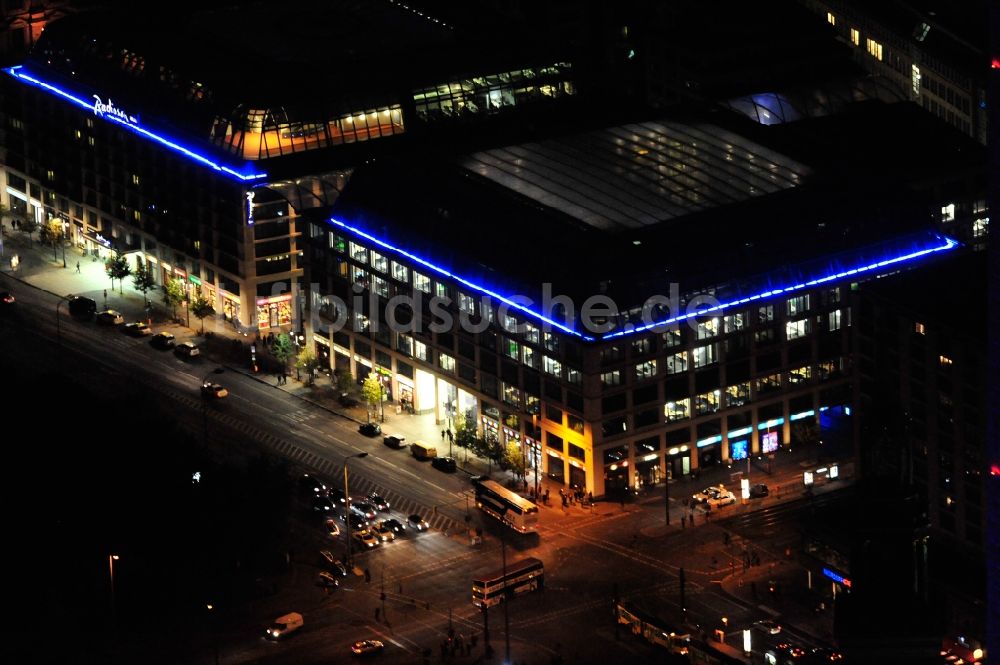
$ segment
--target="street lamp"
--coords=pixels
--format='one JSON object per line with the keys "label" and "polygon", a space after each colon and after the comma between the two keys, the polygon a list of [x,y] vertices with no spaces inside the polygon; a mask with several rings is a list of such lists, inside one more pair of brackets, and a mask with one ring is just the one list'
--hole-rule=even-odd
{"label": "street lamp", "polygon": [[351,548],[353,533],[351,533],[351,527],[349,518],[350,504],[350,498],[348,480],[348,460],[352,458],[362,458],[367,457],[368,452],[362,452],[345,456],[344,461],[344,494],[345,500],[344,513],[345,523],[347,534],[347,565],[353,569],[353,562]]}
{"label": "street lamp", "polygon": [[114,554],[109,554],[108,557],[110,582],[111,602],[112,634],[116,633],[116,618],[115,595],[114,572],[114,562],[120,559],[119,555]]}

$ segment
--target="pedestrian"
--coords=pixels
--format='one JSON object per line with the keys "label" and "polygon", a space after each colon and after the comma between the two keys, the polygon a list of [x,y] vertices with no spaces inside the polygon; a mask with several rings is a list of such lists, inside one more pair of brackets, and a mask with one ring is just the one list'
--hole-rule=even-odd
{"label": "pedestrian", "polygon": [[76,271],[78,274],[81,273],[81,266],[79,261],[77,261],[76,264]]}
{"label": "pedestrian", "polygon": [[441,436],[442,442],[444,442],[446,438],[446,430],[442,430],[441,432]]}
{"label": "pedestrian", "polygon": [[371,578],[370,572],[367,566],[364,570],[364,574],[365,582],[368,583],[370,582]]}
{"label": "pedestrian", "polygon": [[549,502],[549,490],[547,487],[544,492],[544,502],[547,506]]}
{"label": "pedestrian", "polygon": [[592,492],[588,492],[587,498],[588,504],[593,504],[593,497]]}
{"label": "pedestrian", "polygon": [[446,433],[448,441],[451,442],[453,441],[453,434],[449,427],[447,430],[446,428]]}

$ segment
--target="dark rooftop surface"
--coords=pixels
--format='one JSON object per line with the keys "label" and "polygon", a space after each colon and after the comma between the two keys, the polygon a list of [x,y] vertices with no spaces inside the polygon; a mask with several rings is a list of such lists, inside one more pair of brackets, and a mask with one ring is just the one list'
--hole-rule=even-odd
{"label": "dark rooftop surface", "polygon": [[[543,283],[553,283],[553,290],[579,299],[605,292],[623,307],[637,306],[652,294],[666,294],[671,281],[684,293],[783,270],[793,280],[795,266],[931,228],[927,202],[915,194],[912,183],[983,166],[983,148],[944,131],[940,123],[910,105],[870,105],[860,112],[768,128],[721,113],[702,119],[662,118],[637,126],[720,128],[712,141],[727,137],[735,152],[753,147],[785,173],[798,173],[801,182],[792,188],[790,178],[757,196],[728,199],[714,194],[725,187],[747,187],[740,167],[723,160],[703,173],[714,187],[705,205],[672,205],[679,173],[689,175],[695,170],[687,165],[661,175],[662,164],[631,147],[595,177],[590,151],[562,159],[558,174],[505,173],[492,178],[467,167],[484,153],[451,160],[410,162],[386,159],[357,169],[332,214],[475,282],[505,292],[537,297]],[[537,159],[542,143],[501,149],[507,168],[521,168]],[[554,146],[586,145],[597,136],[613,136],[627,129],[616,128],[555,140]],[[649,172],[665,179],[659,193],[649,181]],[[691,158],[679,151],[669,159],[676,165]],[[519,149],[528,155],[519,167],[514,156]]]}

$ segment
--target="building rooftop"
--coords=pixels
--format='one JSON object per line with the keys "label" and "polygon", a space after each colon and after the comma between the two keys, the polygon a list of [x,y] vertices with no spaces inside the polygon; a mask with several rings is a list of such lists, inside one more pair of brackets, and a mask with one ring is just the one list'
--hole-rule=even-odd
{"label": "building rooftop", "polygon": [[[983,163],[982,147],[952,133],[914,106],[873,104],[851,113],[766,128],[722,111],[698,118],[660,118],[562,138],[477,152],[454,160],[383,160],[356,169],[332,216],[465,278],[501,293],[526,295],[539,303],[544,283],[580,304],[591,295],[607,294],[623,309],[638,307],[651,295],[668,295],[673,282],[683,295],[707,291],[736,298],[908,254],[936,243],[924,183],[964,177]],[[919,145],[911,145],[914,134],[925,137]]]}

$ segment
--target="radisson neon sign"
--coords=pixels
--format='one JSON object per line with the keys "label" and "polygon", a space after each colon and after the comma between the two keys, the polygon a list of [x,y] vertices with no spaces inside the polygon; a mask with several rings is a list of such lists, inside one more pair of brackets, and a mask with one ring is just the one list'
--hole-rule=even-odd
{"label": "radisson neon sign", "polygon": [[36,87],[92,112],[103,119],[125,127],[146,139],[151,140],[179,155],[244,182],[259,180],[267,177],[266,173],[245,173],[233,167],[219,163],[214,158],[186,146],[179,141],[148,129],[139,124],[138,116],[132,115],[115,106],[110,98],[106,102],[98,95],[92,95],[92,102],[30,74],[20,65],[2,70],[22,82]]}
{"label": "radisson neon sign", "polygon": [[138,117],[128,114],[123,110],[114,106],[112,100],[109,98],[106,104],[99,95],[94,94],[93,97],[95,101],[93,108],[95,115],[102,117],[109,116],[126,123],[133,125],[139,125]]}

